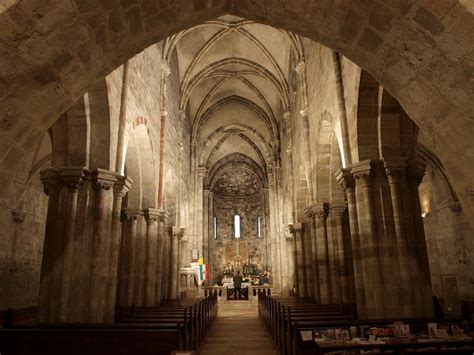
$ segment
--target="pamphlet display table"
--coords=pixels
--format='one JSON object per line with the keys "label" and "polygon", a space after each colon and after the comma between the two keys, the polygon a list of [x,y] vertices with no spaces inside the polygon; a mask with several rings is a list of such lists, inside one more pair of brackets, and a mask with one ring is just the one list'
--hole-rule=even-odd
{"label": "pamphlet display table", "polygon": [[361,351],[374,350],[378,349],[382,351],[391,350],[396,354],[402,353],[402,351],[410,349],[433,348],[441,350],[455,347],[461,350],[465,350],[468,355],[474,353],[474,341],[472,337],[468,336],[459,337],[451,336],[447,338],[423,338],[419,337],[405,338],[396,338],[384,340],[362,340],[358,341],[354,340],[329,341],[325,340],[323,341],[315,340],[316,348],[318,354],[325,354],[338,351]]}

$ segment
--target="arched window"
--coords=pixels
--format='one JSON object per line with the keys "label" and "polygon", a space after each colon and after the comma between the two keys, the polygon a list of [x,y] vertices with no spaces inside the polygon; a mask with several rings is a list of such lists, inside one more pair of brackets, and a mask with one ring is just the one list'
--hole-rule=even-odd
{"label": "arched window", "polygon": [[257,227],[256,234],[257,238],[260,239],[261,237],[261,218],[262,217],[258,216],[256,222],[256,229]]}
{"label": "arched window", "polygon": [[217,218],[215,215],[213,218],[213,225],[214,235],[214,239],[217,239],[218,235],[217,222]]}
{"label": "arched window", "polygon": [[240,227],[241,229],[240,222],[240,215],[236,214],[234,216],[234,237],[236,238],[240,238]]}

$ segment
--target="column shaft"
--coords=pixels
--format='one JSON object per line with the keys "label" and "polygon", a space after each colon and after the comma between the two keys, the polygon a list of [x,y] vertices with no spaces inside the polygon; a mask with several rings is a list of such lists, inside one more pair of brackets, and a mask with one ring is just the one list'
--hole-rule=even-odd
{"label": "column shaft", "polygon": [[60,213],[59,204],[61,189],[61,182],[59,177],[60,169],[49,168],[41,171],[41,179],[44,186],[44,192],[49,195],[48,206],[46,221],[45,235],[41,269],[38,318],[39,322],[50,322],[54,313],[52,301],[55,297],[58,301],[59,294],[53,289],[54,281],[54,271],[57,261],[57,257],[55,251],[59,235],[59,231],[56,224]]}
{"label": "column shaft", "polygon": [[348,270],[353,270],[353,275],[348,274],[349,279],[349,287],[353,284],[355,295],[355,299],[357,306],[358,314],[361,319],[366,318],[366,296],[362,272],[359,231],[355,193],[355,179],[348,169],[342,169],[336,173],[336,178],[346,196],[348,209],[350,234],[350,242],[349,242],[351,249],[352,268],[348,264]]}
{"label": "column shaft", "polygon": [[320,301],[323,305],[329,303],[331,299],[331,292],[329,266],[328,243],[327,229],[326,225],[327,211],[327,204],[323,203],[314,206],[314,211],[316,219],[316,241],[318,260],[318,266],[320,289]]}
{"label": "column shaft", "polygon": [[70,297],[71,289],[74,290],[73,277],[74,269],[73,260],[73,254],[78,251],[74,249],[74,236],[76,224],[77,207],[79,190],[82,184],[82,172],[81,176],[74,180],[77,181],[68,181],[67,188],[68,191],[67,196],[68,203],[67,208],[67,216],[64,239],[64,246],[62,258],[63,262],[62,269],[62,280],[61,293],[59,301],[58,321],[65,322],[70,316]]}
{"label": "column shaft", "polygon": [[145,270],[145,289],[144,302],[145,306],[156,305],[156,290],[157,276],[156,272],[157,264],[158,231],[159,210],[148,208],[144,213],[147,225],[146,226],[146,247]]}
{"label": "column shaft", "polygon": [[121,274],[119,266],[121,263],[121,258],[120,251],[122,235],[121,210],[122,202],[123,198],[131,186],[132,180],[123,176],[117,177],[118,181],[114,187],[114,198],[112,216],[111,235],[109,253],[109,276],[107,286],[106,307],[104,317],[104,322],[113,322],[115,311],[115,306],[119,304],[119,279]]}
{"label": "column shaft", "polygon": [[383,287],[381,272],[382,271],[378,254],[378,247],[374,219],[372,195],[372,185],[371,162],[364,161],[351,169],[356,179],[357,192],[356,197],[361,202],[357,204],[358,211],[357,211],[360,236],[361,253],[363,273],[367,299],[367,318],[383,318],[385,314]]}

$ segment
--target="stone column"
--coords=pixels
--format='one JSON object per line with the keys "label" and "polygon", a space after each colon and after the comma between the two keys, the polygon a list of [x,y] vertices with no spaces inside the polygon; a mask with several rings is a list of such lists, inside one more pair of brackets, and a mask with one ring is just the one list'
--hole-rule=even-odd
{"label": "stone column", "polygon": [[351,237],[352,256],[354,275],[354,282],[356,301],[358,314],[361,319],[367,318],[366,303],[367,301],[361,263],[361,250],[356,202],[355,189],[355,180],[349,169],[342,169],[337,173],[336,178],[343,191],[344,191],[347,199],[348,205],[349,221]]}
{"label": "stone column", "polygon": [[190,261],[189,253],[190,253],[188,246],[189,237],[187,235],[183,235],[183,236],[180,240],[180,250],[179,254],[180,262],[179,260],[180,266],[180,267],[184,267],[188,265],[189,265]]}
{"label": "stone column", "polygon": [[113,187],[116,180],[116,173],[100,169],[96,169],[92,174],[92,181],[94,182],[95,196],[95,205],[91,264],[91,274],[89,298],[89,313],[88,320],[92,322],[102,322],[106,313],[105,311],[107,291],[108,271],[110,251],[110,237],[112,216],[113,194]]}
{"label": "stone column", "polygon": [[196,246],[199,251],[199,257],[203,257],[204,247],[204,211],[203,205],[204,197],[203,186],[204,188],[204,179],[206,175],[206,169],[203,167],[199,167],[197,170],[197,174],[195,191],[196,195],[196,206],[195,210],[196,216],[196,229],[195,233],[196,237]]}
{"label": "stone column", "polygon": [[163,214],[163,221],[161,233],[162,247],[161,271],[162,277],[161,292],[161,296],[167,298],[169,297],[170,267],[170,235],[168,225],[169,214],[165,211]]}
{"label": "stone column", "polygon": [[303,246],[302,223],[298,223],[296,224],[290,224],[289,229],[293,236],[294,253],[295,279],[296,292],[300,297],[306,295],[306,287],[305,264]]}
{"label": "stone column", "polygon": [[157,266],[158,236],[158,221],[160,218],[160,210],[149,208],[144,210],[144,214],[147,226],[146,227],[146,248],[145,271],[145,289],[144,302],[145,306],[149,306],[156,305],[156,293],[157,275],[156,270]]}
{"label": "stone column", "polygon": [[165,245],[165,238],[167,238],[167,234],[165,228],[167,221],[167,213],[163,210],[159,210],[159,215],[157,233],[158,238],[157,243],[157,251],[156,258],[157,262],[156,267],[156,277],[157,281],[155,287],[155,304],[159,304],[164,296],[163,272],[164,261],[163,261],[166,256],[164,251]]}
{"label": "stone column", "polygon": [[203,190],[203,245],[203,252],[202,256],[205,263],[209,263],[209,246],[210,248],[209,239],[209,199],[210,191],[208,190]]}
{"label": "stone column", "polygon": [[278,233],[277,220],[277,213],[278,205],[276,193],[276,179],[273,172],[270,167],[268,175],[269,183],[269,208],[271,223],[271,233],[270,237],[271,249],[272,271],[272,279],[275,293],[278,294],[282,291],[281,267],[281,253]]}
{"label": "stone column", "polygon": [[109,278],[107,284],[106,308],[104,316],[104,322],[113,322],[115,312],[115,308],[119,300],[118,297],[118,279],[120,275],[119,265],[121,264],[120,259],[120,250],[122,233],[121,212],[123,198],[130,189],[133,179],[119,175],[114,186],[114,198],[112,216],[111,236],[109,252]]}
{"label": "stone column", "polygon": [[346,208],[346,203],[334,203],[330,205],[330,217],[333,224],[333,228],[334,232],[332,236],[334,239],[335,249],[334,257],[335,275],[335,293],[334,302],[340,302],[347,303],[351,302],[351,298],[349,294],[349,280],[348,273],[349,275],[348,262],[348,254],[346,251],[347,244],[344,240],[344,234],[342,216]]}
{"label": "stone column", "polygon": [[389,184],[395,229],[396,245],[396,253],[397,259],[393,266],[393,273],[398,272],[398,283],[396,296],[399,300],[394,300],[396,308],[393,312],[399,314],[403,317],[409,317],[413,314],[415,303],[416,294],[411,293],[411,288],[416,285],[416,281],[413,277],[413,266],[408,254],[406,229],[401,197],[400,184],[403,177],[406,166],[406,161],[389,162],[385,161],[385,169]]}
{"label": "stone column", "polygon": [[119,115],[119,120],[117,140],[116,162],[115,166],[115,170],[121,174],[123,174],[123,170],[125,165],[125,137],[127,118],[128,89],[129,79],[129,59],[123,65],[122,83],[120,104]]}
{"label": "stone column", "polygon": [[75,242],[75,235],[77,211],[78,197],[79,191],[82,187],[87,171],[83,168],[63,168],[60,174],[63,185],[65,185],[67,189],[65,205],[66,217],[63,244],[64,242],[64,248],[60,257],[62,260],[62,272],[61,291],[59,299],[58,322],[66,322],[71,318],[71,293],[74,293],[75,286],[74,281],[74,254],[80,252],[77,249],[77,242]]}
{"label": "stone column", "polygon": [[111,279],[117,276],[110,268],[113,243],[112,235],[113,215],[113,198],[112,189],[121,177],[117,173],[101,169],[97,169],[91,172],[82,167],[65,167],[60,169],[49,169],[42,172],[46,192],[50,193],[44,249],[45,262],[42,268],[40,287],[39,320],[43,322],[101,322],[110,320],[116,303],[108,299]]}
{"label": "stone column", "polygon": [[129,306],[135,303],[134,293],[136,286],[136,262],[135,262],[137,230],[138,219],[141,217],[142,211],[138,209],[126,209],[124,212],[125,217],[122,240],[121,257],[122,255],[121,266],[122,271],[121,276],[120,293],[121,305],[125,305]]}
{"label": "stone column", "polygon": [[62,187],[60,176],[60,169],[50,168],[41,171],[41,180],[43,184],[45,193],[49,196],[44,243],[40,279],[38,322],[49,322],[57,320],[58,316],[60,296],[60,289],[56,286],[60,283],[56,279],[62,275],[62,265],[58,261],[61,250],[61,232],[58,227],[57,223],[61,214],[60,198]]}
{"label": "stone column", "polygon": [[264,215],[265,223],[265,261],[266,267],[271,267],[272,254],[270,253],[272,252],[271,247],[271,219],[270,215],[269,196],[269,191],[268,187],[263,189],[264,199],[264,209],[265,217]]}
{"label": "stone column", "polygon": [[414,257],[413,263],[415,267],[413,271],[418,288],[413,290],[420,296],[415,299],[416,303],[415,307],[416,313],[414,316],[428,317],[433,316],[432,297],[431,277],[429,268],[429,264],[426,241],[423,223],[419,192],[419,186],[422,181],[425,171],[425,165],[418,161],[409,161],[406,173],[406,179],[408,194],[406,201],[411,207],[405,209],[408,214],[407,219],[412,221],[414,230],[411,246],[408,243],[408,248],[412,248],[413,251],[408,253]]}
{"label": "stone column", "polygon": [[322,304],[330,303],[331,297],[331,283],[329,269],[328,241],[326,221],[328,214],[328,207],[327,203],[314,204],[313,209],[315,218],[316,232],[316,244],[318,260],[318,266],[320,290],[320,300]]}
{"label": "stone column", "polygon": [[313,295],[318,300],[320,300],[320,289],[318,269],[317,260],[316,235],[313,206],[312,205],[305,207],[305,213],[307,220],[306,227],[304,230],[304,249],[306,290],[306,295]]}
{"label": "stone column", "polygon": [[367,307],[367,318],[381,318],[385,317],[384,296],[382,278],[381,274],[383,271],[380,264],[378,256],[378,249],[374,219],[372,195],[372,165],[371,161],[364,161],[354,165],[351,170],[357,182],[356,199],[361,202],[357,204],[357,210],[360,239],[362,266],[367,299],[366,301]]}
{"label": "stone column", "polygon": [[207,231],[208,229],[208,257],[207,261],[205,260],[206,264],[207,262],[209,266],[209,276],[208,274],[209,280],[209,285],[212,286],[213,278],[214,276],[212,272],[212,267],[210,266],[214,264],[213,255],[213,246],[214,238],[213,231],[214,221],[213,198],[213,194],[214,193],[210,192],[208,198],[208,226]]}
{"label": "stone column", "polygon": [[283,113],[283,119],[285,123],[286,129],[287,138],[286,147],[286,151],[288,158],[289,175],[288,177],[290,204],[291,215],[290,218],[290,223],[293,223],[295,220],[295,212],[296,208],[295,191],[294,175],[293,158],[292,138],[291,115],[290,110]]}
{"label": "stone column", "polygon": [[172,227],[170,235],[170,280],[169,284],[170,286],[169,297],[172,299],[176,299],[178,294],[178,277],[179,273],[178,254],[178,247],[179,239],[184,233],[184,229],[177,227]]}
{"label": "stone column", "polygon": [[292,260],[290,260],[292,257],[292,243],[288,243],[288,239],[286,233],[280,231],[278,235],[279,237],[279,242],[281,250],[281,258],[282,292],[284,295],[288,295],[290,290],[293,286],[292,279],[290,272]]}

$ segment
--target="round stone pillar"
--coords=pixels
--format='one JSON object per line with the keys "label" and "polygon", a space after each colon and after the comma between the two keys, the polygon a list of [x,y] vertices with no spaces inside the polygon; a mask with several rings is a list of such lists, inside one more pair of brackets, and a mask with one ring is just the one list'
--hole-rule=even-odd
{"label": "round stone pillar", "polygon": [[156,270],[157,266],[158,238],[158,221],[160,217],[160,210],[149,208],[144,211],[146,223],[146,248],[145,271],[145,296],[144,302],[145,306],[149,306],[156,305],[156,291],[157,275]]}

